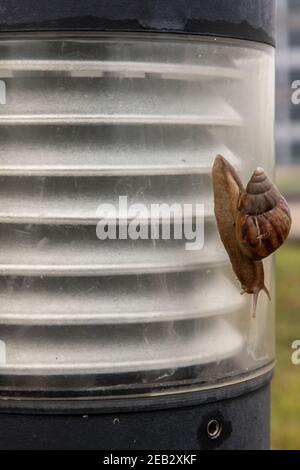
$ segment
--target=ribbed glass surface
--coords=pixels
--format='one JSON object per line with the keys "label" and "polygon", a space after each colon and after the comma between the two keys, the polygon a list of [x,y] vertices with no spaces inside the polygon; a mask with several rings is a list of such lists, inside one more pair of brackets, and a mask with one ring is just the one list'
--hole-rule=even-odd
{"label": "ribbed glass surface", "polygon": [[[264,294],[260,295],[256,319],[251,319],[251,297],[239,295],[239,284],[233,276],[229,260],[219,239],[214,220],[211,169],[215,155],[221,153],[234,165],[245,183],[256,166],[262,166],[271,174],[273,170],[273,53],[271,48],[248,42],[156,35],[121,36],[2,39],[0,43],[0,77],[4,102],[0,106],[0,393],[9,396],[71,396],[148,393],[155,389],[164,393],[170,388],[180,391],[184,387],[209,387],[243,379],[270,364],[273,358],[273,323],[272,306]],[[123,208],[118,207],[119,196],[127,196],[128,205],[142,203],[148,209],[154,204],[204,205],[204,247],[200,250],[186,250],[186,239],[114,239],[100,240],[96,234],[100,203],[116,206],[116,224],[120,226],[129,223]],[[272,291],[272,263],[265,262],[267,287]],[[167,223],[162,216],[160,225]]]}

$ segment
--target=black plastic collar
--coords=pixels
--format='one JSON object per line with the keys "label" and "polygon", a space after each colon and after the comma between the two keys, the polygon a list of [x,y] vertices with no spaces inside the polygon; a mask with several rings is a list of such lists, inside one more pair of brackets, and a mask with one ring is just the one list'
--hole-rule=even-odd
{"label": "black plastic collar", "polygon": [[0,0],[0,32],[66,31],[119,32],[159,32],[196,34],[250,40],[275,45],[274,25],[275,21],[275,0],[50,0]]}

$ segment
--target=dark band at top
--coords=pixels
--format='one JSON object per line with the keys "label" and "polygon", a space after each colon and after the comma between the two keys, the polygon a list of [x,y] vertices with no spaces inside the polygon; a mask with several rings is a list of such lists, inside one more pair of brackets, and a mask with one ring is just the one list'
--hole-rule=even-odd
{"label": "dark band at top", "polygon": [[50,0],[0,0],[0,32],[51,31],[105,31],[115,32],[119,31],[136,32],[160,32],[194,34],[250,40],[275,45],[275,0]]}

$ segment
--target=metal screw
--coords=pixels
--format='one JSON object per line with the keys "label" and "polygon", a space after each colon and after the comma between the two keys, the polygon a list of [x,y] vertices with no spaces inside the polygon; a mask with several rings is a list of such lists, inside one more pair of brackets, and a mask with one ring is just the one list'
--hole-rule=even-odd
{"label": "metal screw", "polygon": [[209,438],[213,440],[218,438],[221,434],[222,430],[222,423],[219,419],[215,418],[210,420],[207,425],[207,433]]}

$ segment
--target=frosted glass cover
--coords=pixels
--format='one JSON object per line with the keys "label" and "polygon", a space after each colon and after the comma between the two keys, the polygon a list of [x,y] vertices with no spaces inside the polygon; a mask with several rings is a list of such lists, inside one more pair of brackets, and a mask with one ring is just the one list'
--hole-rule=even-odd
{"label": "frosted glass cover", "polygon": [[[178,392],[188,388],[201,389],[243,380],[263,372],[270,367],[274,356],[273,305],[262,292],[259,298],[256,319],[251,316],[251,296],[240,296],[240,285],[233,274],[228,257],[220,241],[214,219],[211,170],[214,157],[220,153],[232,163],[245,183],[257,165],[273,175],[273,118],[274,60],[272,47],[242,41],[157,35],[115,36],[2,39],[0,43],[0,389],[2,396],[38,396],[51,397],[119,395]],[[198,250],[186,250],[186,239],[176,239],[172,229],[170,239],[98,239],[96,231],[101,203],[116,207],[116,224],[119,229],[130,223],[123,208],[118,206],[119,196],[126,196],[128,205],[141,204],[150,209],[154,203],[178,206],[204,204],[204,247]],[[265,260],[266,284],[272,294],[272,259]],[[158,227],[162,228],[168,221],[161,217]],[[141,227],[149,222],[141,216]]]}

